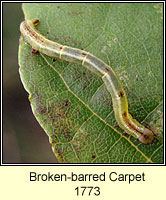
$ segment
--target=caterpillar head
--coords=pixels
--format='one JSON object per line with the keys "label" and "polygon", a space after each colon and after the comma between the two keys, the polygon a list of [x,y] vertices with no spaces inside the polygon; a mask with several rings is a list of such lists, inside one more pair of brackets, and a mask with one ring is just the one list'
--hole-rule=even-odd
{"label": "caterpillar head", "polygon": [[152,142],[154,138],[154,134],[150,129],[146,128],[145,129],[142,135],[138,138],[141,143],[147,144]]}

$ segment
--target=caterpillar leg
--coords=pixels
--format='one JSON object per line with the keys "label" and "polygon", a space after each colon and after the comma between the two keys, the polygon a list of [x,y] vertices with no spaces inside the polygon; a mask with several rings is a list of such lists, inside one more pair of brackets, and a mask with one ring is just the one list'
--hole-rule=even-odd
{"label": "caterpillar leg", "polygon": [[32,22],[35,26],[39,24],[40,20],[39,22],[39,19],[33,19]]}
{"label": "caterpillar leg", "polygon": [[115,128],[119,127],[119,124],[117,124],[113,127]]}
{"label": "caterpillar leg", "polygon": [[38,51],[32,48],[31,51],[32,54],[37,54]]}
{"label": "caterpillar leg", "polygon": [[127,133],[124,131],[122,134],[122,136],[126,135]]}

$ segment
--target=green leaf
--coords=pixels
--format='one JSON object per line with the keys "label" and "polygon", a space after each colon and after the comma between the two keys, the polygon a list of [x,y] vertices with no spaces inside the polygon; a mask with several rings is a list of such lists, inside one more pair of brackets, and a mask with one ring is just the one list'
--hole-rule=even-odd
{"label": "green leaf", "polygon": [[20,76],[26,90],[29,94],[29,98],[34,115],[47,134],[55,154],[60,162],[69,163],[163,163],[163,131],[162,122],[163,82],[163,45],[162,8],[163,4],[159,3],[60,3],[24,3],[23,8],[25,19],[32,19],[36,18],[40,20],[40,24],[36,27],[41,33],[51,40],[64,45],[86,50],[110,65],[120,78],[127,94],[129,105],[129,112],[140,122],[144,123],[153,130],[156,135],[155,139],[151,144],[145,145],[137,141],[131,136],[122,136],[123,129],[115,128],[116,123],[112,107],[111,96],[107,91],[101,79],[81,66],[54,59],[40,53],[34,54],[31,53],[31,47],[22,38],[20,41],[19,54]]}

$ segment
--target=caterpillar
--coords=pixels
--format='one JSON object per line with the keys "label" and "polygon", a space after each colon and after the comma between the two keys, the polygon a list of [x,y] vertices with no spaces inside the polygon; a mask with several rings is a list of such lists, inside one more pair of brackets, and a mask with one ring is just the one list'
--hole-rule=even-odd
{"label": "caterpillar", "polygon": [[69,62],[82,65],[87,69],[96,74],[101,78],[104,83],[106,88],[111,95],[112,99],[113,107],[115,118],[118,124],[124,131],[138,140],[142,143],[147,144],[152,142],[154,138],[154,133],[150,129],[145,127],[132,117],[128,110],[128,102],[126,94],[122,85],[118,77],[111,67],[106,64],[101,60],[93,55],[83,50],[66,46],[60,44],[47,39],[47,38],[40,34],[40,32],[36,28],[36,26],[39,22],[38,18],[33,20],[26,20],[21,23],[20,28],[21,33],[24,38],[26,42],[30,44],[34,50],[51,57],[56,58]]}

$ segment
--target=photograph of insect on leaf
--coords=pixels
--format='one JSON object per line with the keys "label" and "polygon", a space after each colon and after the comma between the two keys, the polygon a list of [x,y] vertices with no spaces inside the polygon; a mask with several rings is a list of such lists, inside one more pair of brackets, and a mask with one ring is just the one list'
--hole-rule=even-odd
{"label": "photograph of insect on leaf", "polygon": [[131,164],[140,163],[144,164],[163,163],[163,80],[160,79],[163,75],[163,3],[75,3],[27,3],[22,5],[22,9],[24,14],[24,19],[20,24],[20,34],[18,58],[20,79],[23,85],[28,94],[32,112],[48,138],[52,149],[52,153],[57,159],[59,163],[110,163]]}

